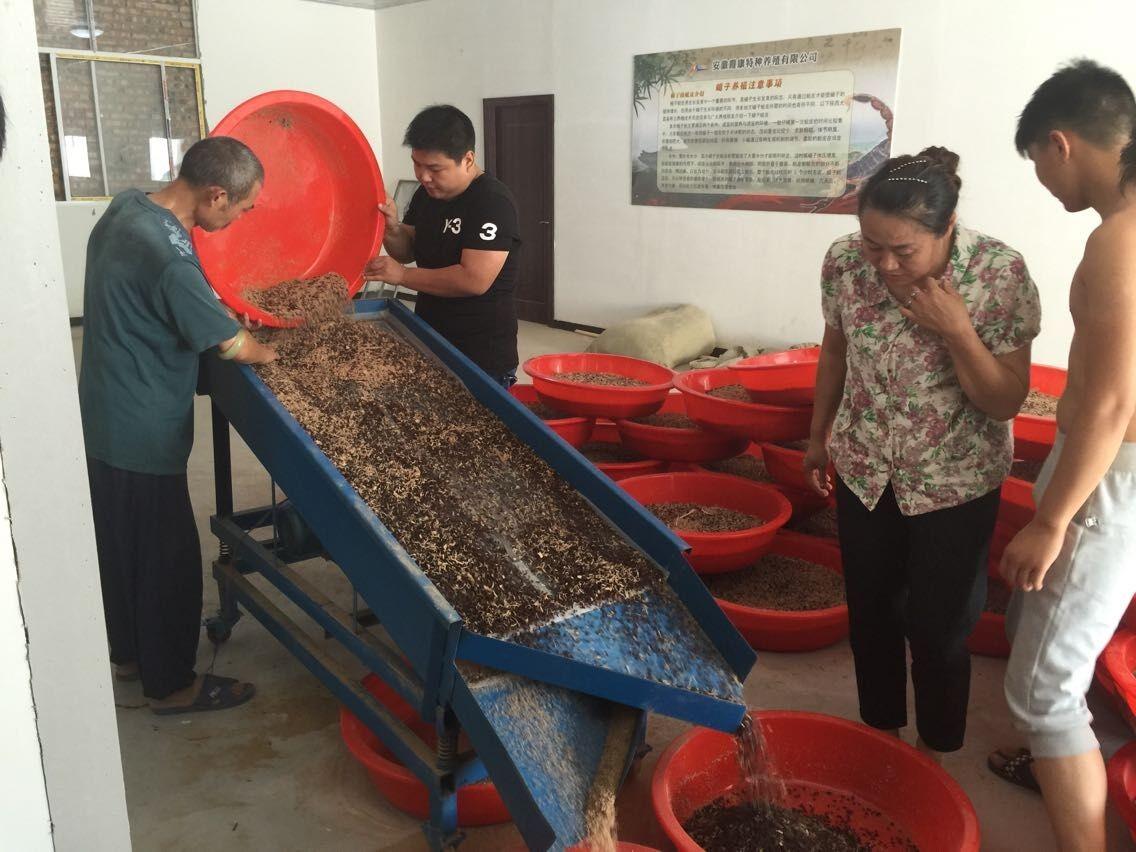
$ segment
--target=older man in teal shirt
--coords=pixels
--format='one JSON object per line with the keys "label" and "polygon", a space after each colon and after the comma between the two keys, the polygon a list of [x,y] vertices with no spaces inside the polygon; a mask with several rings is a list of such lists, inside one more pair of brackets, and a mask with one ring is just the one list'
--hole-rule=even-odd
{"label": "older man in teal shirt", "polygon": [[265,363],[276,358],[273,349],[257,342],[219,303],[203,274],[190,238],[192,227],[218,231],[252,209],[263,182],[263,168],[252,151],[235,139],[217,136],[197,143],[186,153],[179,177],[153,196],[133,189],[117,195],[93,230],[88,245],[84,301],[84,332],[79,390],[110,654],[119,680],[140,680],[154,712],[163,714],[220,709],[244,703],[255,693],[252,684],[195,672],[202,604],[200,544],[189,498],[186,469],[193,438],[193,402],[201,353],[243,363]]}

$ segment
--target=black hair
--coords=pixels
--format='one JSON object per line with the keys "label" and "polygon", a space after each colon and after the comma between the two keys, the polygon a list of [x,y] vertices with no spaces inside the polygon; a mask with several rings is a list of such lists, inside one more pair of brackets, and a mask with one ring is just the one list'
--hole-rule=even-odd
{"label": "black hair", "polygon": [[476,135],[472,122],[466,114],[452,105],[434,105],[424,109],[416,115],[408,127],[402,143],[414,150],[441,152],[454,161],[461,161],[467,152],[475,150]]}
{"label": "black hair", "polygon": [[1136,184],[1136,131],[1134,131],[1131,140],[1122,152],[1120,161],[1121,171],[1121,186],[1125,187],[1132,184]]}
{"label": "black hair", "polygon": [[233,137],[213,136],[196,142],[185,154],[180,167],[179,178],[196,187],[217,186],[225,190],[232,202],[239,202],[248,196],[255,184],[264,180],[264,169],[256,154],[246,145]]}
{"label": "black hair", "polygon": [[956,209],[962,182],[957,173],[959,162],[958,155],[942,147],[928,147],[915,156],[901,155],[888,160],[859,190],[858,211],[861,216],[867,208],[913,220],[937,236],[945,236],[950,226],[950,220]]}
{"label": "black hair", "polygon": [[0,96],[0,158],[2,158],[5,149],[6,141],[6,115],[2,96]]}
{"label": "black hair", "polygon": [[1019,154],[1026,156],[1028,147],[1045,141],[1052,130],[1072,131],[1094,145],[1107,148],[1130,138],[1136,128],[1136,100],[1130,87],[1117,72],[1083,58],[1061,68],[1037,88],[1019,118],[1014,142]]}

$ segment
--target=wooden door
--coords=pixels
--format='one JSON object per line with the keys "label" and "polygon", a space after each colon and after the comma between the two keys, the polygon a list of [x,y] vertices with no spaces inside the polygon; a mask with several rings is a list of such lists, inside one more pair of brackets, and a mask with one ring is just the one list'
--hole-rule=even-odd
{"label": "wooden door", "polygon": [[553,216],[554,202],[553,143],[553,95],[484,99],[485,169],[508,186],[516,199],[520,224],[521,258],[516,294],[518,318],[549,324],[554,320],[554,293]]}

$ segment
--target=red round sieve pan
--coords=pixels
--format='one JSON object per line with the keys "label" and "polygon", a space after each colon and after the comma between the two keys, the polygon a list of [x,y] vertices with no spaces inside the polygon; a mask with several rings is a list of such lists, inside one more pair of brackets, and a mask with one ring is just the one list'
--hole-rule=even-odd
{"label": "red round sieve pan", "polygon": [[213,129],[212,136],[232,136],[249,146],[265,166],[265,182],[253,209],[224,230],[210,232],[194,229],[193,240],[206,277],[227,307],[275,328],[299,324],[296,320],[286,321],[257,308],[240,298],[245,289],[271,286],[287,280],[312,278],[335,271],[348,281],[351,296],[362,287],[364,265],[380,248],[385,222],[377,207],[386,199],[378,163],[363,132],[347,114],[327,100],[301,91],[274,91],[256,96],[235,108]]}

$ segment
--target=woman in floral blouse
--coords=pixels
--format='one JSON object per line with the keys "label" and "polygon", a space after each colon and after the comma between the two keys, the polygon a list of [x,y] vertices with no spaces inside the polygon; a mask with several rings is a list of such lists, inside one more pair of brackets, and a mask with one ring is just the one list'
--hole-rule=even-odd
{"label": "woman in floral blouse", "polygon": [[[1028,390],[1031,341],[1039,332],[1040,310],[1036,289],[1020,255],[1002,242],[959,225],[956,212],[960,183],[957,154],[931,147],[918,155],[893,158],[862,187],[859,199],[860,231],[833,243],[822,269],[822,303],[825,322],[806,475],[820,494],[835,490],[860,710],[866,724],[898,734],[907,722],[907,642],[910,646],[919,748],[935,757],[962,747],[969,693],[970,659],[966,642],[984,606],[989,544],[999,506],[999,490],[1013,460],[1010,421],[1019,411]],[[824,474],[830,456],[838,475],[834,484]]]}

